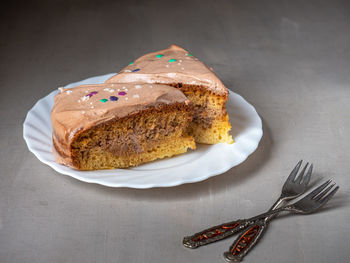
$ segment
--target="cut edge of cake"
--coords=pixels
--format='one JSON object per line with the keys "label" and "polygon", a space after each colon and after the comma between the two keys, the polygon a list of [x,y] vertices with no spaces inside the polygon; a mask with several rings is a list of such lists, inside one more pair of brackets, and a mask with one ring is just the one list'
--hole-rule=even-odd
{"label": "cut edge of cake", "polygon": [[125,168],[167,157],[177,155],[196,148],[193,137],[186,134],[187,127],[192,118],[193,109],[187,98],[178,90],[170,86],[142,84],[101,84],[97,85],[85,85],[64,91],[55,97],[55,104],[51,114],[53,127],[53,150],[57,162],[79,170],[87,170]]}

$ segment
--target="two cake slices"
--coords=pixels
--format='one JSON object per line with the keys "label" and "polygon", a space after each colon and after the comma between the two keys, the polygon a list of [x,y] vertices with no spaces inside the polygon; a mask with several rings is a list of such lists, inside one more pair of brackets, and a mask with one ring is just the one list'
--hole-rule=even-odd
{"label": "two cake slices", "polygon": [[229,92],[213,71],[185,50],[178,46],[173,45],[167,49],[145,55],[132,62],[118,74],[107,80],[105,84],[93,85],[85,85],[63,91],[55,97],[55,104],[51,114],[53,133],[54,152],[57,162],[81,170],[124,168],[183,153],[190,149],[195,149],[195,143],[215,144],[220,142],[229,143],[234,142],[229,134],[230,125],[225,107]]}

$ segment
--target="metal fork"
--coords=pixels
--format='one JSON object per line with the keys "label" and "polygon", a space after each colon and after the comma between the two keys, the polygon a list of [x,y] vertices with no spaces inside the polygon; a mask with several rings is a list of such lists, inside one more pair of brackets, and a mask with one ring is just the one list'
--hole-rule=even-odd
{"label": "metal fork", "polygon": [[[209,228],[191,236],[184,237],[183,241],[183,245],[188,248],[195,248],[215,242],[221,240],[241,231],[245,228],[255,223],[247,220],[239,220],[241,219],[233,221]],[[306,191],[311,175],[313,169],[313,165],[310,166],[305,176],[304,175],[306,169],[308,165],[308,162],[297,177],[297,175],[301,165],[303,161],[299,161],[290,174],[283,186],[281,195],[278,199],[270,209],[269,212],[279,206],[283,202],[295,198],[299,196]],[[260,234],[258,237],[262,236]]]}
{"label": "metal fork", "polygon": [[[238,237],[232,245],[230,251],[234,248],[234,256],[226,260],[233,261],[241,261],[244,256],[254,247],[266,231],[268,223],[276,214],[261,219],[255,222],[246,230]],[[287,179],[282,189],[281,195],[275,203],[270,209],[270,211],[275,209],[285,202],[299,196],[307,190],[307,187],[310,180],[313,168],[313,164],[311,164],[305,176],[304,175],[306,169],[309,163],[306,164],[299,175],[298,177],[297,174],[301,165],[302,161],[299,161]]]}
{"label": "metal fork", "polygon": [[[254,217],[250,219],[252,222],[256,222],[256,220],[265,218],[268,216],[279,213],[283,211],[289,211],[295,213],[308,214],[313,212],[320,208],[324,205],[332,198],[339,188],[339,185],[334,188],[335,183],[327,187],[332,181],[328,180],[323,184],[318,187],[300,200],[295,203],[281,207]],[[230,247],[230,250],[224,253],[224,256],[227,261],[241,261],[242,257],[245,255],[244,251],[246,246],[245,243],[250,242],[250,236],[255,236],[256,234],[252,230],[249,234],[247,230],[241,237],[240,242],[235,242],[233,246]],[[255,232],[259,231],[259,226],[256,226]],[[333,188],[333,189],[330,193],[329,191]]]}

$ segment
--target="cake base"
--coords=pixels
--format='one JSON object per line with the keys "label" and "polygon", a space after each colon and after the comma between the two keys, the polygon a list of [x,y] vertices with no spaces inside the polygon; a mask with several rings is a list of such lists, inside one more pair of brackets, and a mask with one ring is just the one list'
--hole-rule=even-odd
{"label": "cake base", "polygon": [[99,148],[92,149],[90,152],[89,157],[87,157],[79,168],[79,170],[87,170],[106,169],[125,168],[135,166],[156,160],[165,158],[184,153],[188,151],[188,149],[196,149],[195,143],[192,137],[180,137],[178,138],[173,138],[168,140],[164,140],[158,144],[153,148],[139,154],[135,154],[128,156],[117,156],[107,151],[103,151],[103,149]]}

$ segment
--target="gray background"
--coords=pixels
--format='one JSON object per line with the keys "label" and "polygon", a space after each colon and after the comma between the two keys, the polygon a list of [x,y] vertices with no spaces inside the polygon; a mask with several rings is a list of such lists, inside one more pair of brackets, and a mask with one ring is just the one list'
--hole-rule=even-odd
{"label": "gray background", "polygon": [[[182,237],[208,226],[238,218],[245,218],[265,210],[274,202],[287,175],[300,158],[315,164],[314,183],[331,177],[342,187],[335,198],[319,213],[306,216],[285,216],[272,222],[264,238],[246,258],[245,262],[349,262],[350,256],[350,211],[349,207],[350,179],[349,131],[350,125],[350,1],[258,1],[139,1],[124,1],[18,1],[1,8],[0,34],[0,262],[99,262],[223,262],[221,255],[234,240],[230,239],[195,250],[188,250],[181,246]],[[229,88],[240,94],[255,106],[264,123],[264,135],[257,151],[242,164],[221,175],[199,183],[170,188],[142,190],[110,188],[82,182],[60,174],[40,162],[27,148],[22,136],[22,125],[27,112],[36,101],[58,87],[89,77],[118,71],[125,65],[142,54],[167,47],[173,43],[180,44],[213,68]]]}

